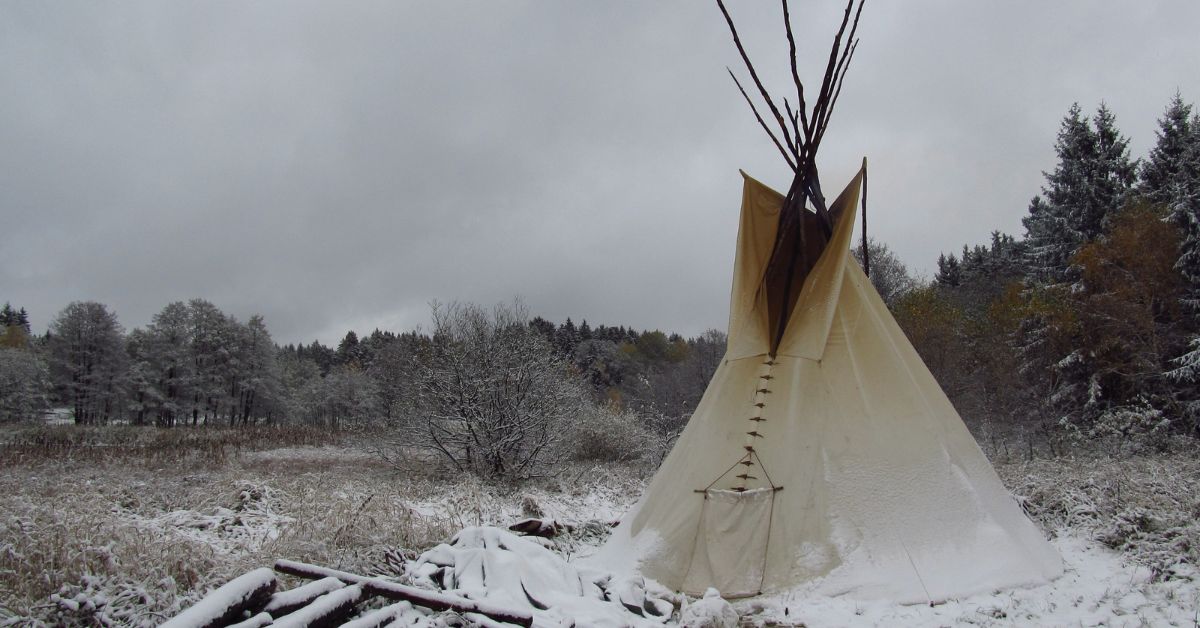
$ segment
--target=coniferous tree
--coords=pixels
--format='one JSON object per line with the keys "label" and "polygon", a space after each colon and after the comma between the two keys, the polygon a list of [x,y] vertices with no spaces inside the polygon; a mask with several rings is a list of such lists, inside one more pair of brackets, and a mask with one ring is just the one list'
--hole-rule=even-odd
{"label": "coniferous tree", "polygon": [[1137,166],[1128,156],[1128,140],[1120,135],[1112,113],[1103,103],[1089,124],[1075,103],[1064,118],[1054,147],[1059,161],[1054,171],[1046,173],[1042,196],[1035,197],[1023,222],[1026,229],[1026,255],[1031,284],[1026,295],[1026,313],[1016,337],[1021,354],[1021,369],[1055,406],[1070,413],[1087,407],[1087,416],[1094,417],[1111,398],[1101,384],[1102,367],[1090,343],[1099,342],[1081,332],[1082,302],[1066,287],[1070,283],[1078,287],[1082,271],[1077,254],[1086,246],[1101,239],[1110,221],[1128,200]]}
{"label": "coniferous tree", "polygon": [[566,320],[557,330],[554,337],[554,346],[557,352],[562,356],[569,356],[573,355],[574,351],[580,340],[577,328],[569,316]]}
{"label": "coniferous tree", "polygon": [[1137,177],[1138,163],[1129,156],[1128,138],[1122,136],[1116,126],[1115,116],[1102,101],[1093,119],[1096,141],[1096,160],[1091,171],[1091,184],[1086,202],[1076,207],[1078,227],[1086,243],[1098,239],[1108,225],[1110,218],[1116,215],[1128,201]]}
{"label": "coniferous tree", "polygon": [[361,366],[361,361],[360,342],[355,332],[351,330],[343,337],[338,346],[336,352],[336,363],[342,365],[356,363]]}
{"label": "coniferous tree", "polygon": [[956,256],[952,253],[948,256],[944,253],[939,255],[937,262],[938,269],[935,275],[934,279],[937,284],[944,287],[951,287],[958,286],[961,281],[961,271],[959,262]]}
{"label": "coniferous tree", "polygon": [[1184,385],[1181,400],[1195,430],[1200,430],[1200,394],[1196,390],[1196,385],[1200,380],[1200,116],[1191,119],[1187,145],[1180,157],[1182,163],[1176,172],[1176,183],[1171,185],[1170,218],[1181,230],[1180,254],[1174,268],[1182,275],[1184,286],[1181,301],[1188,316],[1191,334],[1187,349],[1171,364],[1174,368],[1167,373],[1172,379]]}
{"label": "coniferous tree", "polygon": [[1183,276],[1186,282],[1184,304],[1200,321],[1200,115],[1192,119],[1188,144],[1181,156],[1181,164],[1177,173],[1173,197],[1169,206],[1170,218],[1182,231],[1182,240],[1176,268]]}
{"label": "coniferous tree", "polygon": [[1046,181],[1042,196],[1035,197],[1023,222],[1027,232],[1028,253],[1035,276],[1052,284],[1068,280],[1070,259],[1083,245],[1096,239],[1103,232],[1108,216],[1115,213],[1126,201],[1135,178],[1136,165],[1128,155],[1128,139],[1120,135],[1115,123],[1115,115],[1102,103],[1091,123],[1083,117],[1079,105],[1074,103],[1064,118],[1055,147],[1059,161],[1054,171],[1045,173]]}
{"label": "coniferous tree", "polygon": [[530,320],[529,326],[543,336],[549,342],[553,344],[557,327],[550,321],[538,316]]}
{"label": "coniferous tree", "polygon": [[1140,170],[1139,192],[1142,197],[1151,202],[1169,207],[1175,204],[1179,191],[1180,176],[1188,160],[1194,138],[1191,115],[1192,105],[1184,103],[1178,91],[1168,105],[1158,122],[1157,141]]}

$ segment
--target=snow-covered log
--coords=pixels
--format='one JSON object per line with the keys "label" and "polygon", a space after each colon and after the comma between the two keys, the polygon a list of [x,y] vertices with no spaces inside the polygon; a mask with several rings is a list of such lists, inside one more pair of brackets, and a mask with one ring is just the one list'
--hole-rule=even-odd
{"label": "snow-covered log", "polygon": [[403,601],[367,613],[344,624],[341,628],[380,628],[393,625],[401,619],[414,623],[413,619],[422,615],[424,611],[419,610],[409,602]]}
{"label": "snow-covered log", "polygon": [[533,620],[532,614],[522,610],[506,608],[484,601],[471,600],[457,596],[419,589],[383,580],[298,562],[278,559],[275,564],[275,571],[309,579],[333,577],[347,583],[360,585],[367,593],[391,599],[407,601],[413,604],[437,611],[452,610],[461,613],[478,613],[499,621],[524,626],[532,626]]}
{"label": "snow-covered log", "polygon": [[225,628],[261,628],[274,624],[274,619],[270,613],[265,612],[261,612],[245,620],[228,626]]}
{"label": "snow-covered log", "polygon": [[172,619],[163,624],[162,628],[214,628],[225,625],[238,618],[247,610],[256,610],[264,604],[275,590],[278,584],[275,574],[269,568],[259,568],[234,579],[205,596],[202,600]]}
{"label": "snow-covered log", "polygon": [[309,604],[278,620],[272,625],[282,628],[323,628],[341,625],[364,595],[364,587],[358,584],[338,589],[321,596]]}
{"label": "snow-covered log", "polygon": [[294,589],[275,593],[262,610],[277,618],[291,613],[305,606],[321,596],[346,586],[342,581],[336,578],[331,577],[307,583]]}

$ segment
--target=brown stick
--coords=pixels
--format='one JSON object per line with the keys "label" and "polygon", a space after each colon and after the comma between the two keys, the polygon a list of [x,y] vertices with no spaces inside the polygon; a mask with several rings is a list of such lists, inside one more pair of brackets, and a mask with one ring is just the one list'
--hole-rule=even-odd
{"label": "brown stick", "polygon": [[[789,43],[791,70],[798,94],[798,108],[804,126],[805,145],[811,143],[812,135],[807,116],[803,84],[799,76],[797,66],[797,51],[793,31],[791,26],[789,9],[787,0],[782,0],[782,4],[787,38]],[[797,130],[797,143],[799,144],[800,134]]]}
{"label": "brown stick", "polygon": [[870,274],[869,253],[867,230],[867,168],[866,159],[864,156],[862,168],[862,238],[863,246],[864,274],[869,278]]}
{"label": "brown stick", "polygon": [[273,568],[278,572],[309,579],[318,579],[328,577],[334,577],[350,584],[359,584],[367,593],[391,599],[405,601],[437,611],[452,610],[461,613],[478,613],[499,621],[530,627],[533,622],[532,614],[526,611],[502,607],[483,601],[471,600],[457,596],[425,590],[390,582],[384,580],[287,560],[277,560]]}
{"label": "brown stick", "polygon": [[781,114],[759,78],[741,42],[732,19],[723,1],[717,0],[718,5],[726,20],[736,46],[751,76],[780,127],[787,145],[795,152],[797,147],[792,141],[786,125]]}
{"label": "brown stick", "polygon": [[[829,105],[827,114],[825,117],[823,125],[819,132],[819,137],[823,138],[824,134],[841,91],[842,85],[844,81],[845,72],[843,71],[836,81],[836,88]],[[857,47],[857,40],[848,47],[849,55],[847,58],[847,66]]]}
{"label": "brown stick", "polygon": [[842,22],[832,44],[818,99],[814,107],[814,126],[818,130],[824,127],[823,121],[827,113],[832,81],[835,75],[836,65],[842,41],[842,37],[849,22],[854,0],[848,0]]}
{"label": "brown stick", "polygon": [[856,34],[865,0],[860,0],[847,40],[848,44],[839,60],[834,73],[836,87],[832,97],[828,104],[826,116],[818,135],[822,138],[841,90],[845,75],[858,44]]}
{"label": "brown stick", "polygon": [[727,70],[751,109],[759,123],[778,149],[794,172],[797,168],[796,163],[791,159],[781,143],[769,128],[763,119],[752,101],[732,71],[727,66]]}

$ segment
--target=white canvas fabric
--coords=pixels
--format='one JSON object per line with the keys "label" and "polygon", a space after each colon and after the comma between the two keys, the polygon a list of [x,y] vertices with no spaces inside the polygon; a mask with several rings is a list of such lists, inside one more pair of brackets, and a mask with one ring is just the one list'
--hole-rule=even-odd
{"label": "white canvas fabric", "polygon": [[724,489],[708,490],[702,496],[700,518],[690,564],[682,588],[686,590],[705,590],[711,585],[731,597],[741,597],[757,594],[761,585],[769,536],[771,511],[776,491],[770,487],[743,491],[733,491]]}
{"label": "white canvas fabric", "polygon": [[[681,437],[634,508],[625,517],[596,559],[610,569],[639,572],[669,587],[697,596],[711,585],[730,597],[807,587],[821,593],[914,602],[945,599],[989,589],[1046,582],[1062,573],[1061,559],[1005,489],[979,447],[849,251],[861,178],[861,172],[830,207],[838,219],[828,246],[807,278],[775,357],[770,358],[762,277],[774,238],[782,196],[746,176],[731,308],[728,351]],[[751,493],[746,499],[726,499],[731,491]]]}

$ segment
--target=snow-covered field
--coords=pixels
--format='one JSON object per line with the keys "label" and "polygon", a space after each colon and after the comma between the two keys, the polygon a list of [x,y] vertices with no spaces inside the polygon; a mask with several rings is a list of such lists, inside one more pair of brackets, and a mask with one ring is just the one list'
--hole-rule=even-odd
{"label": "snow-covered field", "polygon": [[[577,467],[525,487],[494,487],[466,478],[439,476],[437,471],[403,477],[357,450],[335,447],[293,447],[223,456],[140,457],[127,460],[52,458],[4,463],[0,481],[0,625],[156,625],[198,599],[203,591],[282,557],[362,573],[398,574],[405,562],[469,526],[509,524],[529,514],[575,523],[616,520],[637,497],[649,470],[615,466]],[[814,597],[800,591],[734,604],[744,625],[1014,626],[1018,625],[1119,626],[1197,625],[1200,620],[1200,575],[1194,567],[1200,548],[1200,462],[1178,455],[1120,460],[1103,458],[1000,462],[997,469],[1035,518],[1048,528],[1067,565],[1067,573],[1050,586],[987,593],[928,607]],[[603,534],[574,535],[558,543],[560,555],[569,560],[591,553]]]}

